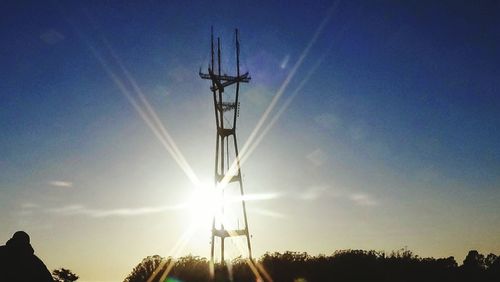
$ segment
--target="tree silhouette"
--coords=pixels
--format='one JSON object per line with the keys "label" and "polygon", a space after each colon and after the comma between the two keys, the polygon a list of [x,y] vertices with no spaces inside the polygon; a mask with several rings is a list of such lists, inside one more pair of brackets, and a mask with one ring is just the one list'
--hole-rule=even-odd
{"label": "tree silhouette", "polygon": [[209,262],[204,258],[189,255],[189,256],[182,257],[175,261],[174,266],[172,270],[169,274],[170,277],[174,277],[182,281],[202,282],[210,280],[209,273]]}
{"label": "tree silhouette", "polygon": [[491,253],[487,255],[484,260],[484,264],[487,269],[491,269],[495,264],[496,263],[500,263],[499,258],[499,257],[494,254]]}
{"label": "tree silhouette", "polygon": [[[422,258],[405,248],[388,254],[378,251],[352,250],[340,250],[328,256],[324,255],[314,256],[299,252],[267,253],[262,256],[258,262],[266,271],[274,281],[286,282],[301,281],[313,282],[330,281],[355,282],[367,281],[400,282],[495,282],[500,281],[500,257],[494,254],[485,256],[474,250],[470,251],[460,268],[453,257],[441,258]],[[255,276],[246,259],[238,258],[225,265],[215,264],[215,277],[210,279],[209,266],[207,259],[194,256],[187,256],[176,259],[168,276],[169,281],[215,282],[222,282],[233,281],[238,282],[255,281]],[[132,272],[125,280],[125,282],[146,282],[150,276],[154,282],[159,282],[160,275],[166,268],[166,262],[172,262],[171,258],[165,260],[158,256],[146,257]]]}
{"label": "tree silhouette", "polygon": [[485,264],[487,268],[487,276],[490,281],[500,280],[500,256],[497,256],[493,254],[489,254],[486,258],[485,260]]}
{"label": "tree silhouette", "polygon": [[480,270],[485,269],[485,260],[484,255],[480,254],[477,250],[471,250],[467,255],[464,261],[463,262],[463,267],[467,269],[476,270]]}
{"label": "tree silhouette", "polygon": [[463,264],[461,267],[463,277],[465,280],[476,281],[484,281],[484,271],[486,267],[485,264],[485,257],[476,250],[470,250],[463,262]]}
{"label": "tree silhouette", "polygon": [[79,276],[78,276],[72,272],[68,269],[62,268],[58,269],[57,269],[52,272],[52,276],[55,282],[72,282],[78,280]]}
{"label": "tree silhouette", "polygon": [[160,276],[167,265],[170,259],[166,260],[158,255],[150,256],[143,259],[132,271],[123,282],[146,282],[150,277],[154,277],[153,281],[156,281],[160,278],[154,276]]}

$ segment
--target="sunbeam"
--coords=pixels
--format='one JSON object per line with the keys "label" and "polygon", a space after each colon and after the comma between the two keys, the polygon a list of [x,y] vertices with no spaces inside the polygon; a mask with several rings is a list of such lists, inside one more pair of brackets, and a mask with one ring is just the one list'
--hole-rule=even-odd
{"label": "sunbeam", "polygon": [[[288,85],[293,78],[319,37],[332,16],[339,2],[338,0],[328,9],[326,17],[322,21],[316,30],[313,36],[305,48],[297,61],[274,96],[270,103],[252,131],[249,137],[242,148],[239,155],[240,157],[234,160],[228,171],[228,172],[221,182],[223,186],[227,185],[232,176],[236,174],[239,167],[251,152],[250,148],[255,148],[254,142],[259,131],[270,114],[285,91]],[[291,101],[289,98],[285,103],[286,107]],[[280,112],[283,112],[287,108],[282,106]],[[281,113],[279,113],[275,119],[274,117],[275,122]],[[266,129],[269,130],[271,127],[267,125]],[[305,85],[306,80],[303,80]]]}
{"label": "sunbeam", "polygon": [[294,99],[300,92],[321,64],[329,52],[332,45],[327,50],[315,63],[301,81],[297,87],[292,93],[285,101],[282,105],[277,112],[266,125],[264,128],[255,139],[247,150],[245,155],[241,158],[240,162],[244,163],[259,144],[268,132],[274,125],[280,117],[283,114]]}
{"label": "sunbeam", "polygon": [[188,177],[195,186],[193,187],[198,187],[200,182],[197,176],[194,172],[182,153],[181,152],[173,138],[159,118],[156,112],[148,101],[144,94],[142,90],[128,70],[123,64],[120,58],[116,54],[107,39],[103,37],[103,42],[109,51],[112,57],[125,75],[129,82],[132,86],[136,94],[139,98],[142,103],[145,107],[149,115],[153,120],[153,122],[159,130],[164,140],[170,145],[171,151],[172,156],[182,168]]}
{"label": "sunbeam", "polygon": [[[90,42],[87,38],[66,15],[62,7],[59,7],[60,12],[68,23],[73,26],[79,37],[90,50],[101,66],[114,83],[146,124],[150,128],[154,135],[176,162],[193,184],[198,185],[200,181],[181,152],[173,139],[146,98],[141,89],[133,77],[116,54],[108,40],[101,34],[101,40],[110,54],[115,63],[121,70],[132,87],[133,91],[139,97],[138,101],[117,74],[113,71],[108,63],[94,46]],[[88,21],[97,31],[98,27],[97,21],[91,19],[90,13],[84,13]],[[139,100],[144,105],[140,106]]]}
{"label": "sunbeam", "polygon": [[170,154],[176,162],[185,173],[191,181],[195,184],[199,183],[199,180],[185,160],[178,155],[176,148],[172,144],[169,139],[165,139],[163,135],[166,130],[164,129],[159,129],[139,104],[126,87],[122,81],[110,68],[107,63],[93,46],[89,46],[93,54],[99,62],[105,71],[133,107],[143,120],[148,126],[160,142],[164,147]]}
{"label": "sunbeam", "polygon": [[158,271],[161,271],[164,267],[167,262],[168,264],[165,269],[162,273],[161,277],[162,277],[159,281],[164,281],[170,272],[173,267],[175,263],[175,258],[180,252],[186,246],[193,234],[196,229],[192,223],[185,231],[173,247],[169,253],[169,256],[160,263],[153,272],[148,279],[147,282],[152,282],[157,275]]}

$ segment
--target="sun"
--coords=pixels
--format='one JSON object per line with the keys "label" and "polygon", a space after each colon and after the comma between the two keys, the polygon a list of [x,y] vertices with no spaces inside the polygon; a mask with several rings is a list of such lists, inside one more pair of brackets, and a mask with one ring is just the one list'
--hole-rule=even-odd
{"label": "sun", "polygon": [[202,228],[206,226],[209,230],[212,222],[213,218],[221,209],[223,203],[220,192],[215,186],[214,184],[203,183],[196,186],[191,193],[187,202],[187,209],[190,216],[191,223]]}

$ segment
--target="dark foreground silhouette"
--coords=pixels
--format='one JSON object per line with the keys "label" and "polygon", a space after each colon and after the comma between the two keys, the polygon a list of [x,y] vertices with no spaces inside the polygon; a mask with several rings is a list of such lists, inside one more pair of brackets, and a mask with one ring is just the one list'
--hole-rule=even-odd
{"label": "dark foreground silhouette", "polygon": [[6,245],[0,247],[0,281],[11,282],[37,281],[38,282],[53,282],[51,274],[43,262],[34,254],[34,250],[31,245],[29,235],[23,231],[18,231],[7,241]]}
{"label": "dark foreground silhouette", "polygon": [[[494,254],[485,256],[475,251],[470,251],[460,267],[453,257],[443,258],[421,258],[404,249],[387,255],[383,252],[356,250],[338,251],[329,256],[310,256],[306,253],[291,252],[266,254],[258,260],[259,264],[264,267],[271,278],[276,282],[318,282],[327,281],[350,282],[373,281],[394,282],[461,281],[482,282],[480,281],[496,282],[500,281],[500,257]],[[171,262],[173,267],[168,276],[171,280],[166,281],[188,281],[192,282],[211,281],[209,274],[209,263],[207,259],[193,256],[183,257],[175,261],[155,255],[147,257],[133,269],[132,273],[126,278],[124,282],[139,282],[148,281],[148,278],[153,277],[152,281],[159,281],[161,274]],[[255,281],[255,277],[244,259],[236,259],[226,268],[216,264],[216,281]],[[232,280],[227,278],[229,272],[232,276]]]}

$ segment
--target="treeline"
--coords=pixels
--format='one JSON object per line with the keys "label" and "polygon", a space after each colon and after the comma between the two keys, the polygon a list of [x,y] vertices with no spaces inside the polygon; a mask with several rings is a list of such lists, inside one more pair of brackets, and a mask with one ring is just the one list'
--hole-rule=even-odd
{"label": "treeline", "polygon": [[[275,282],[305,282],[328,281],[348,282],[375,281],[397,282],[444,281],[500,281],[500,257],[494,254],[483,255],[474,250],[470,251],[460,266],[453,257],[443,258],[422,258],[405,249],[387,254],[383,252],[358,250],[348,250],[338,251],[331,255],[310,256],[306,253],[293,252],[277,253],[266,253],[257,262]],[[210,277],[209,262],[206,258],[187,256],[176,260],[168,259],[155,255],[146,258],[133,269],[132,273],[123,281],[128,282],[146,282],[150,277],[152,281],[159,281],[163,273],[169,268],[169,281],[185,281],[196,282],[213,281]],[[224,266],[219,264],[215,266],[215,281],[256,281],[253,271],[245,259],[238,258]]]}

